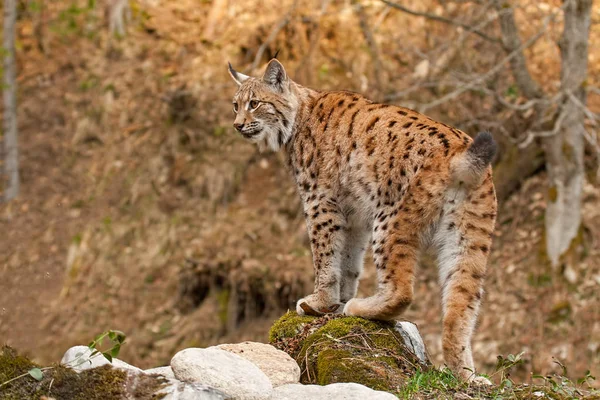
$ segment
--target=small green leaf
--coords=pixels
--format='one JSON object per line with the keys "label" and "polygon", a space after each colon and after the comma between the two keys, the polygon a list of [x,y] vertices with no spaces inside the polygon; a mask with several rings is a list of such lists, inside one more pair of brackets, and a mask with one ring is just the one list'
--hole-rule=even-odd
{"label": "small green leaf", "polygon": [[39,381],[41,381],[43,378],[43,372],[38,368],[33,368],[28,371],[28,372],[33,378]]}
{"label": "small green leaf", "polygon": [[113,358],[114,358],[118,357],[120,350],[120,344],[116,344],[111,350],[110,348],[110,353]]}
{"label": "small green leaf", "polygon": [[108,352],[103,352],[102,354],[108,361],[112,363],[112,357],[110,353]]}
{"label": "small green leaf", "polygon": [[111,330],[110,333],[114,336],[110,337],[111,339],[112,340],[120,344],[121,344],[125,341],[126,337],[125,333],[121,332],[123,331],[115,330]]}

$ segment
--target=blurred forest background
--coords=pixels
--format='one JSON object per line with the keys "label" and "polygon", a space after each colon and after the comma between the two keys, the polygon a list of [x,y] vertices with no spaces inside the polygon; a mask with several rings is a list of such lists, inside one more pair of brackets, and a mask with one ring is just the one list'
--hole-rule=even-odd
{"label": "blurred forest background", "polygon": [[[525,362],[512,376],[527,382],[531,372],[546,374],[567,366],[570,378],[600,374],[600,184],[598,128],[600,107],[600,7],[589,0],[511,0],[352,1],[348,0],[4,0],[4,105],[2,203],[0,207],[0,339],[42,362],[57,361],[69,346],[85,343],[105,329],[120,329],[129,336],[121,358],[143,368],[166,364],[177,349],[250,339],[265,342],[271,322],[312,289],[312,263],[299,200],[279,154],[260,153],[232,129],[231,98],[237,88],[225,70],[228,60],[243,73],[258,75],[275,51],[295,81],[319,89],[347,89],[364,93],[376,100],[411,107],[471,134],[490,129],[502,148],[494,166],[500,206],[483,307],[474,341],[475,362],[483,373],[493,370],[497,356],[524,352]],[[434,359],[441,363],[439,288],[436,267],[424,256],[415,289],[415,301],[405,317],[417,323]],[[362,296],[374,290],[374,271],[369,262],[360,288]],[[16,130],[11,127],[11,89],[16,91]],[[11,6],[16,10],[15,38],[10,37]],[[11,41],[14,46],[15,83],[11,81]],[[18,177],[11,161],[18,160]]]}

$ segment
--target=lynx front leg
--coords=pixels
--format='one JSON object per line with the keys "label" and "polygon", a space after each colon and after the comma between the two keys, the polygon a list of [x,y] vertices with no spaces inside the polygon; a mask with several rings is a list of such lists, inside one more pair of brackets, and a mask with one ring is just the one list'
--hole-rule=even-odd
{"label": "lynx front leg", "polygon": [[316,315],[321,315],[325,313],[341,312],[340,295],[341,270],[340,266],[342,245],[345,241],[346,230],[344,218],[337,207],[330,201],[311,204],[306,217],[313,257],[315,276],[314,293],[298,300],[296,309],[299,314]]}
{"label": "lynx front leg", "polygon": [[355,297],[358,286],[359,277],[363,269],[364,258],[371,232],[370,228],[357,223],[349,227],[343,245],[343,250],[341,256],[341,270],[340,299],[341,303],[346,303],[351,299]]}

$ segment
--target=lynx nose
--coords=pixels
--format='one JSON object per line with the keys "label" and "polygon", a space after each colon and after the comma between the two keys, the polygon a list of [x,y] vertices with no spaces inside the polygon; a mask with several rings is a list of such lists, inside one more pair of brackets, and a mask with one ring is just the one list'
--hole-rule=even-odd
{"label": "lynx nose", "polygon": [[234,123],[233,125],[235,129],[239,131],[240,133],[243,129],[244,125],[243,123]]}

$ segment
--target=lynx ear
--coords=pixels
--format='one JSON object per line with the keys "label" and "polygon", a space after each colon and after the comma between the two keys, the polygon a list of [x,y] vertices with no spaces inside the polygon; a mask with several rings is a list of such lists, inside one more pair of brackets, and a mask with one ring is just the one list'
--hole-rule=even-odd
{"label": "lynx ear", "polygon": [[267,66],[266,70],[262,78],[264,82],[270,85],[281,89],[283,84],[289,79],[284,68],[282,64],[276,59],[272,59]]}
{"label": "lynx ear", "polygon": [[240,85],[250,77],[234,70],[231,64],[229,62],[228,64],[228,70],[230,75],[235,82],[239,85]]}

